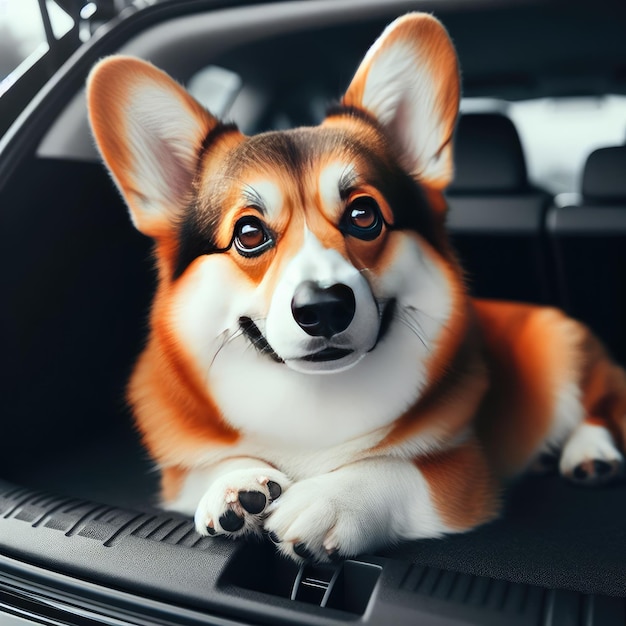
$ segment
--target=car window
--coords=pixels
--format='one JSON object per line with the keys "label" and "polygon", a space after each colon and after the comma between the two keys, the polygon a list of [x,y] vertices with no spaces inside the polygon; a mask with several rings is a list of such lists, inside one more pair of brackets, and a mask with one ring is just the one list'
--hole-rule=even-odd
{"label": "car window", "polygon": [[509,116],[517,128],[526,158],[529,180],[535,185],[555,195],[564,194],[575,194],[579,192],[583,168],[589,154],[598,148],[626,144],[626,97],[608,94],[601,96],[555,98],[543,98],[510,102],[484,99],[463,99],[462,112],[498,111]]}
{"label": "car window", "polygon": [[[25,64],[30,65],[43,56],[48,49],[48,45],[43,21],[38,0],[0,0],[0,95],[6,91],[14,81],[19,73],[18,69]],[[73,19],[52,0],[47,0],[46,5],[54,38],[59,39],[73,27]]]}
{"label": "car window", "polygon": [[626,140],[626,96],[608,95],[601,97],[586,97],[530,100],[511,103],[508,113],[518,129],[526,155],[529,177],[532,182],[554,194],[579,192],[583,168],[589,154],[598,148],[624,144]]}

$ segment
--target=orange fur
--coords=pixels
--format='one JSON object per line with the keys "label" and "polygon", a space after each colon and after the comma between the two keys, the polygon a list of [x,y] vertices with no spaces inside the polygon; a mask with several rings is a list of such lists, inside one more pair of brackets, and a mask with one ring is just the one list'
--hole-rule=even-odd
{"label": "orange fur", "polygon": [[475,300],[474,306],[478,314],[490,376],[491,384],[478,414],[477,428],[487,452],[498,472],[504,475],[512,475],[523,469],[537,452],[551,425],[558,398],[557,393],[569,383],[576,384],[584,355],[578,350],[582,327],[555,309],[520,304]]}
{"label": "orange fur", "polygon": [[129,385],[128,398],[134,409],[137,422],[145,444],[152,456],[164,466],[173,464],[183,465],[191,450],[201,449],[208,445],[231,445],[238,440],[238,433],[222,421],[220,411],[212,399],[206,394],[189,358],[182,350],[169,326],[166,311],[172,288],[168,283],[161,283],[154,302],[151,318],[152,332],[147,346],[137,364]]}
{"label": "orange fur", "polygon": [[161,472],[161,496],[164,501],[174,501],[178,496],[182,488],[184,481],[188,474],[188,470],[182,468],[178,466],[169,466],[163,468]]}
{"label": "orange fur", "polygon": [[463,531],[494,519],[500,511],[500,485],[487,461],[479,443],[473,439],[453,449],[419,459],[415,463],[427,480],[435,506],[445,524],[452,530]]}

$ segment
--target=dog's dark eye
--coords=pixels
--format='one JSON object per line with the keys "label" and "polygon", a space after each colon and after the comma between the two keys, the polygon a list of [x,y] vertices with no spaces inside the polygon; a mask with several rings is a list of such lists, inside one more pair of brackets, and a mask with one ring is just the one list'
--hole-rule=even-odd
{"label": "dog's dark eye", "polygon": [[356,198],[348,205],[343,217],[340,228],[344,234],[350,235],[366,241],[370,241],[378,237],[381,231],[384,222],[378,204],[372,197],[366,196],[361,196]]}
{"label": "dog's dark eye", "polygon": [[234,231],[234,243],[235,247],[240,254],[245,257],[253,257],[258,256],[274,245],[274,240],[263,223],[258,218],[251,216],[247,216],[242,218],[236,223]]}

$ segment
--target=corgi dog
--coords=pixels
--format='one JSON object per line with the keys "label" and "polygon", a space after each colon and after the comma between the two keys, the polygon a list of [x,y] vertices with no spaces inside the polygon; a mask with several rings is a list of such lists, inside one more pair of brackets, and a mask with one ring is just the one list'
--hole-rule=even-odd
{"label": "corgi dog", "polygon": [[621,473],[626,430],[626,374],[609,357],[587,328],[557,310],[529,305],[471,299],[445,229],[446,201],[443,192],[453,176],[453,138],[461,95],[457,56],[445,28],[432,15],[412,13],[394,21],[368,51],[344,95],[319,126],[244,136],[235,125],[217,120],[172,79],[145,61],[114,55],[99,62],[88,80],[88,109],[97,146],[127,204],[135,227],[153,239],[158,285],[150,315],[150,333],[129,384],[128,398],[144,443],[162,474],[162,506],[194,516],[197,533],[234,537],[267,534],[281,553],[294,559],[326,561],[371,551],[390,543],[470,530],[498,516],[502,485],[557,449],[562,475],[585,484],[602,483]]}

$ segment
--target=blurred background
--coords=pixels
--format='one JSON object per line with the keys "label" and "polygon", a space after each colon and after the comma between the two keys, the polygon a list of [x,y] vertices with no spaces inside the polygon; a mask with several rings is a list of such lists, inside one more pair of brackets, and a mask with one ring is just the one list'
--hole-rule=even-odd
{"label": "blurred background", "polygon": [[[39,0],[0,0],[0,94],[6,90],[14,80],[10,76],[16,71],[21,73],[18,68],[23,64],[30,65],[46,53],[49,50]],[[45,3],[48,10],[52,30],[56,39],[60,38],[72,28],[74,21],[56,2],[49,0]]]}

